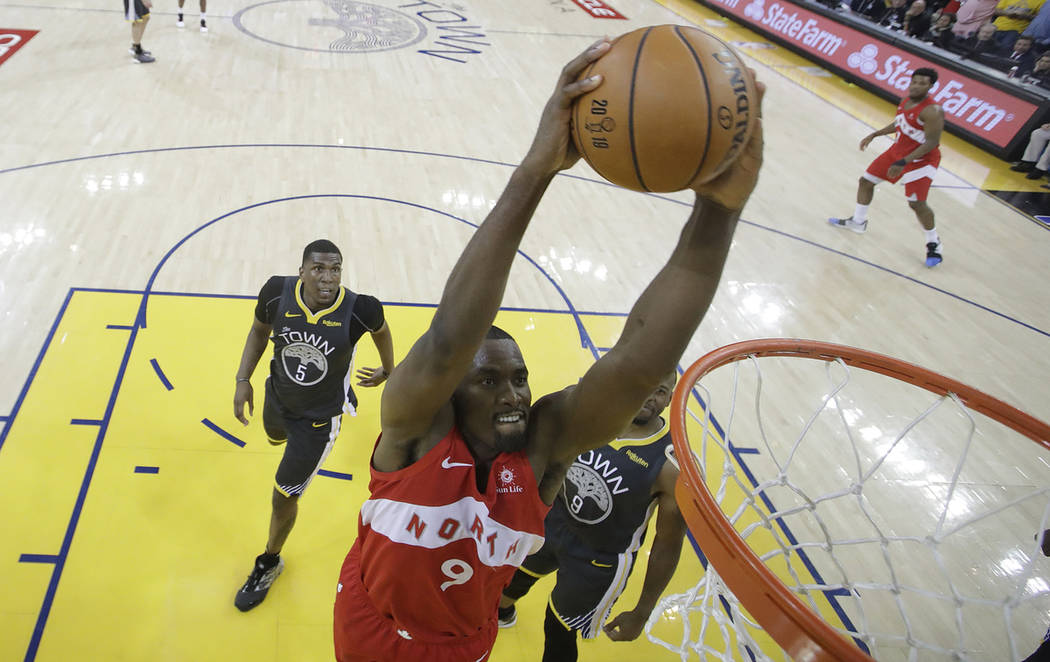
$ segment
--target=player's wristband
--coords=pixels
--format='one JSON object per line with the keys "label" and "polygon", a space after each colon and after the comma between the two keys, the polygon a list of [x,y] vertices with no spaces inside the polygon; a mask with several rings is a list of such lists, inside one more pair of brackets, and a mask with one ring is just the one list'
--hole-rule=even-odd
{"label": "player's wristband", "polygon": [[237,378],[236,381],[237,383],[246,382],[246,383],[250,383],[250,379],[246,378]]}
{"label": "player's wristband", "polygon": [[891,165],[895,166],[899,166],[903,167],[903,166],[907,165],[907,161],[903,158],[896,161]]}

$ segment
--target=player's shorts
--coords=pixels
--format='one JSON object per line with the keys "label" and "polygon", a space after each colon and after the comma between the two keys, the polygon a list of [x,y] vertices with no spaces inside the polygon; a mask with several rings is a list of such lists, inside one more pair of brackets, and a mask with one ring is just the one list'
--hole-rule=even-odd
{"label": "player's shorts", "polygon": [[[355,542],[343,563],[334,605],[334,643],[337,662],[484,662],[489,659],[498,630],[494,605],[491,620],[483,626],[475,637],[457,637],[425,638],[401,628],[393,621],[380,614],[371,601],[361,581],[360,548]],[[402,599],[411,600],[412,595],[405,595]]]}
{"label": "player's shorts", "polygon": [[907,155],[892,147],[872,161],[862,177],[875,184],[885,181],[893,183],[901,183],[905,185],[906,198],[910,201],[925,201],[940,163],[940,149],[935,149],[920,158],[909,163],[904,166],[901,174],[895,178],[889,178],[887,171],[893,163]]}
{"label": "player's shorts", "polygon": [[[597,553],[581,545],[568,535],[548,530],[544,545],[539,551],[524,560],[518,571],[537,579],[557,570],[556,583],[551,595],[550,605],[557,618],[569,629],[579,631],[584,640],[598,637],[615,603],[625,588],[634,565],[636,553],[607,554]],[[510,597],[521,597],[514,594],[515,580],[504,593]]]}
{"label": "player's shorts", "polygon": [[142,0],[124,0],[124,12],[126,20],[136,22],[140,21],[149,16],[150,10],[142,2]]}
{"label": "player's shorts", "polygon": [[341,415],[321,420],[300,417],[284,408],[271,386],[271,381],[268,377],[265,384],[263,424],[270,443],[275,445],[286,441],[284,454],[276,472],[275,488],[287,497],[301,495],[320,469],[329,453],[340,430]]}

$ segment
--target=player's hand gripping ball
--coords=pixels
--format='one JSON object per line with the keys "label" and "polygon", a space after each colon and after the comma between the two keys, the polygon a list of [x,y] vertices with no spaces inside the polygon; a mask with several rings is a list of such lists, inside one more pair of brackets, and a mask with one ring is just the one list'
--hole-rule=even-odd
{"label": "player's hand gripping ball", "polygon": [[697,28],[669,25],[641,28],[616,38],[608,52],[581,74],[580,79],[601,73],[604,82],[595,90],[578,97],[572,110],[572,138],[580,154],[602,177],[615,184],[637,191],[670,192],[689,188],[718,176],[734,161],[749,140],[758,111],[758,96],[753,76],[734,49],[721,40]]}

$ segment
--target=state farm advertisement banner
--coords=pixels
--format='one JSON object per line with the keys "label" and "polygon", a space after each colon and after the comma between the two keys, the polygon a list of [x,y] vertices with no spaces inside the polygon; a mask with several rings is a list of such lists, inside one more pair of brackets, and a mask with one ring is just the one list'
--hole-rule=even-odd
{"label": "state farm advertisement banner", "polygon": [[22,30],[16,29],[0,28],[0,64],[2,64],[16,52],[23,45],[39,31],[33,30]]}
{"label": "state farm advertisement banner", "polygon": [[947,121],[968,132],[1004,148],[1038,109],[1038,106],[898,48],[862,32],[855,30],[798,6],[774,0],[704,0],[705,4],[726,11],[757,30],[777,37],[808,53],[815,59],[849,72],[858,78],[900,97],[905,96],[913,69],[931,66],[939,72],[939,79],[931,91],[933,98],[942,106]]}

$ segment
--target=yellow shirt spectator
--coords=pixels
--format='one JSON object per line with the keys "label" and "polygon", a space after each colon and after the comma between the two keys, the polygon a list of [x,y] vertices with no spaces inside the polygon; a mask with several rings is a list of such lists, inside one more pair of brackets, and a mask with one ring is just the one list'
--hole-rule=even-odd
{"label": "yellow shirt spectator", "polygon": [[1046,0],[1000,0],[996,6],[995,13],[999,16],[993,21],[998,31],[1014,31],[1021,32],[1026,28]]}

